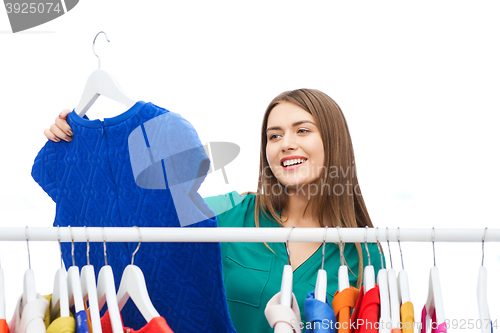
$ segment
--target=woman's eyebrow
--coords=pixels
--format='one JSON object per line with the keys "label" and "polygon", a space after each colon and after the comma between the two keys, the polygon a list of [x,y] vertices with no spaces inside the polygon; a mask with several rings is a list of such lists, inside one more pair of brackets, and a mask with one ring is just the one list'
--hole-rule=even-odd
{"label": "woman's eyebrow", "polygon": [[[313,121],[307,120],[300,120],[302,121],[298,121],[292,124],[292,127],[294,127],[304,123],[310,123],[316,126],[316,125]],[[266,134],[268,131],[275,130],[281,130],[282,128],[278,126],[274,126],[276,127],[270,127],[266,129]]]}

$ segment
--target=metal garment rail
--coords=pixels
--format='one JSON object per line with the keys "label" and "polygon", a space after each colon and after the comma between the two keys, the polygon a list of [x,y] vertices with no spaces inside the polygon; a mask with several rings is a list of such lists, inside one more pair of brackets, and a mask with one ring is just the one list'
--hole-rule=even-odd
{"label": "metal garment rail", "polygon": [[397,242],[399,237],[400,242],[432,242],[434,237],[434,242],[496,242],[500,242],[500,229],[479,228],[475,229],[415,228],[347,228],[308,228],[248,228],[204,228],[190,227],[176,228],[98,227],[0,227],[0,241],[44,241],[79,242],[98,242],[102,242],[104,238],[106,242],[138,242],[140,236],[143,242],[281,242],[285,242],[289,236],[289,242],[322,242],[326,234],[326,242],[339,242],[339,231],[344,243],[365,242],[365,235],[367,242],[377,242],[377,236],[380,242]]}

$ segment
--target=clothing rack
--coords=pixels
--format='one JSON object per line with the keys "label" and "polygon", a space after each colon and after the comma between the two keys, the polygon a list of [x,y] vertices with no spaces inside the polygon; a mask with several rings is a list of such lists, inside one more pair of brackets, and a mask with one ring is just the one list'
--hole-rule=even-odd
{"label": "clothing rack", "polygon": [[377,235],[379,242],[433,242],[500,242],[500,229],[479,228],[475,229],[417,228],[307,228],[218,228],[177,227],[179,228],[119,227],[0,227],[0,241],[40,241],[85,242],[126,242],[156,242],[286,242],[287,238],[291,242],[339,242],[339,231],[344,243],[361,243],[366,241],[372,243],[377,242]]}

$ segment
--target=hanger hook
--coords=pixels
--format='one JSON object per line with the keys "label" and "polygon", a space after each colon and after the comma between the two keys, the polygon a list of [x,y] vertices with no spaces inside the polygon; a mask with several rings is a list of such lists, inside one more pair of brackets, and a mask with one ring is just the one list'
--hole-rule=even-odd
{"label": "hanger hook", "polygon": [[389,239],[389,229],[390,228],[386,227],[386,238],[388,245],[389,254],[391,266],[391,270],[393,268],[392,257],[390,248]]}
{"label": "hanger hook", "polygon": [[63,267],[63,261],[61,245],[60,236],[60,227],[58,224],[57,229],[57,236],[60,253],[61,267],[62,269]]}
{"label": "hanger hook", "polygon": [[379,252],[381,260],[381,269],[384,269],[384,262],[382,253],[381,249],[381,245],[379,241],[379,227],[376,227],[376,239]]}
{"label": "hanger hook", "polygon": [[108,42],[110,42],[109,38],[108,38],[106,33],[104,31],[100,31],[95,37],[93,43],[92,49],[94,54],[98,59],[98,69],[100,69],[100,58],[95,52],[95,48],[94,50],[95,44],[96,38],[97,38],[99,34],[103,33],[105,36]]}
{"label": "hanger hook", "polygon": [[74,266],[75,266],[75,262],[74,249],[74,242],[73,233],[70,225],[68,225],[70,231],[71,241],[72,244],[71,245],[72,264]]}
{"label": "hanger hook", "polygon": [[102,229],[103,242],[104,256],[105,262],[105,266],[109,265],[108,264],[107,257],[106,244],[106,240],[104,226]]}
{"label": "hanger hook", "polygon": [[329,226],[325,226],[325,231],[323,239],[322,257],[322,264],[321,268],[322,270],[324,269],[325,253],[325,248],[326,238],[328,227]]}
{"label": "hanger hook", "polygon": [[292,227],[286,241],[286,247],[288,258],[288,265],[291,265],[290,255],[289,248],[289,243],[290,237],[292,232],[295,227],[296,226],[292,226]]}
{"label": "hanger hook", "polygon": [[365,246],[368,258],[368,266],[371,266],[371,261],[370,254],[368,249],[367,240],[367,232],[369,227],[367,226],[365,226]]}
{"label": "hanger hook", "polygon": [[487,228],[486,226],[483,233],[482,242],[482,262],[481,266],[484,266],[484,244]]}
{"label": "hanger hook", "polygon": [[345,264],[344,251],[344,247],[340,230],[340,227],[338,226],[336,226],[337,231],[339,236],[340,246],[341,261],[341,265],[344,266]]}
{"label": "hanger hook", "polygon": [[432,238],[433,252],[434,262],[434,266],[436,266],[435,250],[435,244],[434,246],[435,236],[435,229],[436,228],[432,227]]}
{"label": "hanger hook", "polygon": [[31,269],[31,264],[30,255],[29,244],[28,239],[29,241],[29,234],[28,227],[27,225],[25,229],[25,233],[27,244],[28,255],[29,265],[29,269]]}
{"label": "hanger hook", "polygon": [[135,254],[137,253],[139,249],[142,242],[142,234],[140,228],[136,226],[134,226],[138,231],[139,237],[139,241],[138,245],[136,249],[133,253],[132,256],[131,265],[133,265],[134,261]]}
{"label": "hanger hook", "polygon": [[87,258],[87,265],[90,265],[90,261],[89,257],[90,249],[89,238],[87,226],[83,227],[85,228],[86,237],[87,245],[87,250],[86,254]]}
{"label": "hanger hook", "polygon": [[401,256],[402,268],[404,270],[403,256],[402,253],[400,241],[400,227],[398,227],[397,230],[397,236],[400,252]]}

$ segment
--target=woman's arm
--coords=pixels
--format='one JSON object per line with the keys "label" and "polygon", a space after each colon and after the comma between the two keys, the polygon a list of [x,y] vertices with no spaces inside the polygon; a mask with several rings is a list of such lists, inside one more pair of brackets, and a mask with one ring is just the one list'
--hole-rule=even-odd
{"label": "woman's arm", "polygon": [[61,139],[70,142],[72,139],[73,132],[72,131],[66,120],[67,115],[72,111],[68,109],[64,109],[55,120],[55,122],[48,128],[44,130],[44,135],[50,140],[56,142],[60,142]]}

